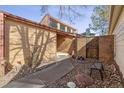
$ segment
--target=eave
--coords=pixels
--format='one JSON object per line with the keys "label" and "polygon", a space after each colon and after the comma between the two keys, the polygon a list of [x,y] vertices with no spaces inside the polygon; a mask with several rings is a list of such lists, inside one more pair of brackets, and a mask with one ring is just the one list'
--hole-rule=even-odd
{"label": "eave", "polygon": [[112,34],[115,28],[118,21],[120,15],[122,11],[123,5],[113,5],[109,8],[111,8],[110,13],[109,27],[109,29],[108,34]]}
{"label": "eave", "polygon": [[67,32],[64,32],[60,30],[54,28],[44,25],[41,24],[27,19],[14,15],[7,12],[1,11],[0,12],[4,14],[4,18],[7,19],[12,20],[18,22],[19,22],[30,25],[36,27],[47,30],[48,31],[54,32],[58,34],[59,34],[70,37],[75,37],[75,36]]}

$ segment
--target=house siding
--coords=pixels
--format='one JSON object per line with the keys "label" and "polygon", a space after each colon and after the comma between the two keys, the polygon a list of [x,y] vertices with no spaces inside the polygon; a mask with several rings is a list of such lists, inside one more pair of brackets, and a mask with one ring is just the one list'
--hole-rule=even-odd
{"label": "house siding", "polygon": [[124,6],[119,17],[118,22],[117,22],[114,30],[112,34],[114,35],[114,48],[115,46],[114,51],[114,58],[119,67],[119,68],[123,75],[124,75]]}

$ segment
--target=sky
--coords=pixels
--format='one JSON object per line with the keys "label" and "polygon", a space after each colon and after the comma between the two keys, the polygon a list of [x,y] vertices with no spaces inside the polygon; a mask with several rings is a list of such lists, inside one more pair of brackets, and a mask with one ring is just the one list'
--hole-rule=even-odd
{"label": "sky", "polygon": [[[41,9],[41,6],[35,5],[24,5],[26,6],[22,5],[0,5],[0,10],[2,10],[13,14],[24,18],[29,19],[33,21],[40,22],[43,17],[41,14],[40,7]],[[78,30],[78,33],[82,33],[86,31],[86,28],[88,28],[88,26],[91,22],[91,19],[90,18],[92,14],[93,8],[96,6],[87,6],[87,8],[84,8],[80,11],[83,13],[83,17],[80,19],[76,20],[74,24],[70,24],[70,22],[68,22],[68,21],[64,19],[60,19],[61,21],[66,23],[72,26]],[[56,18],[58,18],[57,11],[55,7],[51,8],[50,9],[50,15]]]}

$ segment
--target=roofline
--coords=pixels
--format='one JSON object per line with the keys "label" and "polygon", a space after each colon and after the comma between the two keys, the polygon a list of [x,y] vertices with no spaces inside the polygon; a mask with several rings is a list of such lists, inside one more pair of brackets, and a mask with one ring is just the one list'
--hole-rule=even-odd
{"label": "roofline", "polygon": [[41,20],[40,23],[42,23],[42,22],[45,18],[45,17],[49,16],[49,14],[45,14]]}
{"label": "roofline", "polygon": [[112,13],[114,9],[113,10],[113,6],[110,6],[110,10],[109,17],[109,27],[108,34],[110,34],[110,30],[111,26],[112,16],[113,14]]}
{"label": "roofline", "polygon": [[68,24],[65,23],[56,18],[53,17],[48,14],[46,14],[41,21],[42,22],[44,18],[48,16],[50,18],[62,24],[71,28],[72,28],[72,29],[77,31],[78,30],[74,28]]}
{"label": "roofline", "polygon": [[[116,24],[117,23],[123,8],[123,5],[120,5],[120,8],[116,7],[119,5],[112,5],[110,8],[110,12],[109,25],[109,29],[108,34],[112,34],[115,28]],[[117,17],[114,22],[112,26],[112,23],[113,21],[112,20],[114,16],[114,12],[117,10],[115,10],[116,8],[120,9],[119,12],[120,13],[116,13]]]}
{"label": "roofline", "polygon": [[43,29],[48,30],[52,32],[55,32],[62,35],[73,37],[75,37],[75,36],[67,32],[64,32],[60,30],[54,28],[44,25],[41,24],[37,22],[35,22],[31,20],[17,16],[10,13],[4,11],[0,11],[0,13],[3,13],[4,14],[4,18],[5,18],[16,21],[17,22],[19,22],[31,25],[32,26],[33,26]]}

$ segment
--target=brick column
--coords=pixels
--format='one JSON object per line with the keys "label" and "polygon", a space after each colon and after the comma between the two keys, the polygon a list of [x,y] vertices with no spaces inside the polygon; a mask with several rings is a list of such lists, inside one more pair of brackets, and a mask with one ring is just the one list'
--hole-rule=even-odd
{"label": "brick column", "polygon": [[4,60],[4,14],[2,13],[0,13],[0,77],[4,75],[4,70],[5,72],[4,68],[4,64],[3,66],[4,62],[3,64]]}

